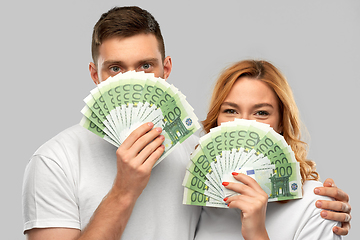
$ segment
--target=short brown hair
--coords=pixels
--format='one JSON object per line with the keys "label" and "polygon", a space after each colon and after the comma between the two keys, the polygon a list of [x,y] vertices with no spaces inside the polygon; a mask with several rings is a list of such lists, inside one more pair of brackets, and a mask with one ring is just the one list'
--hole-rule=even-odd
{"label": "short brown hair", "polygon": [[112,37],[129,37],[134,36],[138,34],[154,34],[154,35],[158,41],[159,49],[163,61],[165,58],[165,50],[164,41],[161,33],[159,24],[155,19],[149,12],[145,10],[135,6],[129,7],[115,7],[111,9],[107,12],[103,14],[95,25],[93,31],[91,52],[92,50],[92,57],[95,64],[96,64],[99,53],[99,47],[102,43],[105,40]]}
{"label": "short brown hair", "polygon": [[236,81],[241,77],[247,77],[265,82],[274,91],[278,98],[281,121],[280,125],[284,128],[282,133],[286,141],[291,146],[297,160],[300,164],[300,169],[303,183],[306,180],[318,180],[319,176],[315,169],[315,164],[313,161],[307,160],[307,144],[301,140],[301,124],[298,109],[294,99],[292,91],[284,75],[273,65],[269,62],[262,60],[245,60],[233,64],[222,72],[215,85],[208,112],[206,119],[202,122],[205,132],[209,133],[211,128],[217,127],[217,119],[219,115],[221,106],[231,90]]}

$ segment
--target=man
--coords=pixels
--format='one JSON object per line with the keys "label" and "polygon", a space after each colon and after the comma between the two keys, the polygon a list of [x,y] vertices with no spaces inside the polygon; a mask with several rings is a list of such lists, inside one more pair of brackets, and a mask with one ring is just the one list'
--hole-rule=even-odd
{"label": "man", "polygon": [[[200,214],[201,207],[182,205],[182,182],[185,168],[191,152],[199,140],[192,136],[175,149],[164,161],[153,169],[152,167],[163,151],[162,143],[164,139],[159,128],[152,129],[153,123],[146,123],[134,131],[118,149],[85,129],[77,125],[64,131],[43,145],[33,156],[26,169],[23,192],[24,215],[25,223],[24,230],[29,240],[54,239],[137,239],[193,239]],[[165,47],[158,23],[149,12],[136,7],[113,8],[102,16],[94,28],[92,46],[93,63],[88,66],[93,81],[97,84],[118,73],[130,70],[152,72],[155,76],[167,79],[171,72],[172,62],[171,57],[165,57]],[[319,194],[331,196],[344,202],[348,202],[348,195],[335,187],[319,188]],[[346,212],[350,211],[349,204],[338,202],[322,202],[322,208]],[[348,214],[325,211],[331,219],[345,218]],[[345,226],[339,233],[344,234],[349,229]],[[349,207],[346,211],[339,209],[343,206]]]}

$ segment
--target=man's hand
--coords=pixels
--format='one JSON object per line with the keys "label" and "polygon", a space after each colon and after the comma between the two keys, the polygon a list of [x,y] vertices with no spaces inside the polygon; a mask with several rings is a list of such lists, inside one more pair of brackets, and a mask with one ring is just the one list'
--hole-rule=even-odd
{"label": "man's hand", "polygon": [[349,203],[349,196],[345,192],[335,186],[334,180],[329,178],[325,180],[323,187],[319,187],[314,189],[315,194],[325,196],[331,197],[335,199],[335,201],[331,201],[319,200],[316,203],[316,207],[323,209],[326,209],[321,212],[321,216],[325,219],[333,220],[337,221],[342,222],[342,227],[334,227],[333,232],[338,235],[347,235],[350,229],[350,223],[351,217],[350,213],[351,211],[351,207]]}
{"label": "man's hand", "polygon": [[159,128],[151,129],[154,125],[150,122],[142,125],[130,134],[128,138],[123,142],[116,152],[117,158],[117,175],[113,187],[120,191],[119,194],[124,196],[128,196],[132,199],[137,199],[147,184],[149,180],[152,168],[156,161],[157,161],[164,151],[164,147],[162,143],[164,140],[164,136],[160,135],[163,129]]}

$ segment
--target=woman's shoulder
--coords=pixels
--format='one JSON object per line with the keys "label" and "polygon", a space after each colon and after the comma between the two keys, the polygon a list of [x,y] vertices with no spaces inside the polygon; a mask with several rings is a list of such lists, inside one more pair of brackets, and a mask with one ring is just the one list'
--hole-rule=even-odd
{"label": "woman's shoulder", "polygon": [[319,181],[312,180],[308,180],[304,182],[303,187],[303,202],[314,202],[318,200],[334,200],[330,198],[331,197],[316,195],[314,192],[315,188],[324,186],[323,185],[323,183]]}

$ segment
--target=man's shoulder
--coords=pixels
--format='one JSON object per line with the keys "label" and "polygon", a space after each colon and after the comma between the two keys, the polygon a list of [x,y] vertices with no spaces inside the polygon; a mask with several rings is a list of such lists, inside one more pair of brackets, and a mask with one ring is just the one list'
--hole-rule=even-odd
{"label": "man's shoulder", "polygon": [[87,149],[91,146],[111,145],[105,141],[101,138],[84,128],[78,124],[76,124],[62,131],[49,140],[39,147],[39,149],[33,155],[50,155],[55,154],[61,152],[68,152],[79,151]]}

